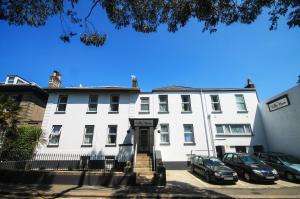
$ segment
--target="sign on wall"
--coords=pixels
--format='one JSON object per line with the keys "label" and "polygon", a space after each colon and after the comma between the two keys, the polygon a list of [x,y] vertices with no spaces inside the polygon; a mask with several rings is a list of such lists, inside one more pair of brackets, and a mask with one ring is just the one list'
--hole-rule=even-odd
{"label": "sign on wall", "polygon": [[285,96],[282,96],[274,100],[271,100],[273,101],[267,103],[268,107],[270,112],[275,111],[286,106],[290,105],[290,104],[289,100],[288,95],[283,95]]}
{"label": "sign on wall", "polygon": [[134,126],[153,126],[153,120],[134,120]]}

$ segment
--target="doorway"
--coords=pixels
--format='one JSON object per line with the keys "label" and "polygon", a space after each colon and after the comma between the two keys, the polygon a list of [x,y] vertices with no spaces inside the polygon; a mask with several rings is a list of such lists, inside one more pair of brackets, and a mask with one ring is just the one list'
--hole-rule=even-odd
{"label": "doorway", "polygon": [[218,157],[221,161],[222,160],[225,152],[225,147],[223,146],[216,146],[217,159]]}
{"label": "doorway", "polygon": [[141,153],[149,152],[150,150],[150,146],[149,148],[150,144],[149,142],[150,140],[149,133],[149,129],[140,129],[139,134],[139,135],[138,152]]}

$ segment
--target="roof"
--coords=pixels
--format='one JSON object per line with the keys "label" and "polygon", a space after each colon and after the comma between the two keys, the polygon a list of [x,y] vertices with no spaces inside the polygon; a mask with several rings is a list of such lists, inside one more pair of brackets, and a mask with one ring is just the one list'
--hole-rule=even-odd
{"label": "roof", "polygon": [[55,88],[45,88],[43,89],[50,93],[59,92],[87,92],[91,91],[104,92],[114,91],[131,92],[138,92],[141,90],[138,88],[127,87],[115,86],[105,86],[101,87],[73,87]]}
{"label": "roof", "polygon": [[254,88],[197,88],[181,86],[180,86],[173,85],[169,86],[153,89],[152,92],[192,92],[204,92],[221,91],[256,91],[256,89]]}
{"label": "roof", "polygon": [[23,92],[29,91],[33,92],[37,95],[41,97],[43,100],[47,100],[48,96],[48,93],[44,90],[38,86],[37,85],[29,84],[0,84],[0,93],[3,92],[20,92],[25,91]]}

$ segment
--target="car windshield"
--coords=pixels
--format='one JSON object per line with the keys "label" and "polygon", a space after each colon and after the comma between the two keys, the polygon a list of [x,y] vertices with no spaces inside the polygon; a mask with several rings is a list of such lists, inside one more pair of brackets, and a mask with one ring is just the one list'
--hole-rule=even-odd
{"label": "car windshield", "polygon": [[279,156],[280,160],[287,163],[292,164],[300,164],[300,160],[292,156],[287,155],[285,156]]}
{"label": "car windshield", "polygon": [[254,156],[244,155],[245,156],[240,156],[241,161],[246,164],[257,164],[262,163],[259,159]]}
{"label": "car windshield", "polygon": [[224,163],[219,160],[220,159],[215,158],[212,158],[208,159],[203,159],[203,161],[204,165],[211,166],[224,166]]}

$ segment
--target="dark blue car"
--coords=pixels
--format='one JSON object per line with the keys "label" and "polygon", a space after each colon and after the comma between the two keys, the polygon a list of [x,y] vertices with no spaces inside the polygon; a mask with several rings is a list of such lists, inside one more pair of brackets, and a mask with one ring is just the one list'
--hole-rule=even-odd
{"label": "dark blue car", "polygon": [[258,154],[258,158],[267,164],[271,166],[277,170],[280,175],[285,177],[290,181],[300,180],[300,160],[292,156],[281,153],[276,153],[272,152],[274,153],[260,153]]}

